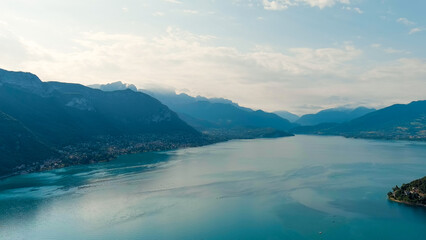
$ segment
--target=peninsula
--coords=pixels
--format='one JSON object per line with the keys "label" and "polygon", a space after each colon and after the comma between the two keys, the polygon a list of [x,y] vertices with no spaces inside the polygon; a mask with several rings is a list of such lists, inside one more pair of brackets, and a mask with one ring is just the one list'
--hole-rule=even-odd
{"label": "peninsula", "polygon": [[393,189],[393,191],[388,193],[388,196],[389,200],[401,203],[426,207],[426,176],[422,178],[415,180],[408,184],[404,184],[403,183],[401,187],[395,186]]}

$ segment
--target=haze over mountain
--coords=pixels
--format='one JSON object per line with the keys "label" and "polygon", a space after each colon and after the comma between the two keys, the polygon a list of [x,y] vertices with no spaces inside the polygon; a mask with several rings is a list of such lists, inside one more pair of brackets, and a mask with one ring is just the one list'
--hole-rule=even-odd
{"label": "haze over mountain", "polygon": [[335,135],[341,135],[349,137],[366,138],[400,139],[403,140],[426,140],[426,100],[416,101],[409,104],[397,104],[372,112],[348,122],[340,124],[321,124],[316,126],[312,126],[296,128],[293,132],[300,133]]}
{"label": "haze over mountain", "polygon": [[[145,139],[145,143],[163,136],[191,137],[195,138],[201,134],[181,120],[176,114],[157,100],[146,94],[129,90],[106,92],[86,87],[82,85],[54,82],[42,82],[37,76],[30,73],[12,72],[0,69],[0,89],[1,141],[6,143],[0,150],[3,162],[9,162],[8,167],[2,166],[3,171],[10,170],[10,166],[23,162],[37,161],[52,149],[58,150],[69,145],[75,145],[83,142],[100,141],[98,137],[135,138],[142,136],[154,136],[149,139]],[[126,145],[126,138],[120,144]],[[112,148],[120,148],[111,143]],[[93,151],[102,151],[98,148]],[[32,160],[30,156],[36,156]]]}
{"label": "haze over mountain", "polygon": [[359,107],[354,109],[341,107],[342,108],[335,108],[323,110],[315,114],[307,114],[300,117],[295,123],[305,126],[310,126],[317,125],[323,123],[343,123],[362,116],[368,113],[375,111],[375,109],[372,109],[363,107]]}
{"label": "haze over mountain", "polygon": [[138,91],[136,86],[132,84],[127,84],[120,81],[115,82],[106,84],[98,84],[88,85],[88,87],[102,90],[103,91],[113,91],[124,90],[129,89],[135,91],[135,92]]}
{"label": "haze over mountain", "polygon": [[280,117],[275,114],[265,112],[261,110],[254,110],[242,107],[230,101],[227,104],[224,100],[220,101],[207,99],[203,99],[191,97],[185,94],[147,92],[161,101],[182,116],[182,118],[192,125],[199,129],[218,128],[230,129],[235,128],[274,128],[280,130],[288,130],[294,126],[287,120]]}
{"label": "haze over mountain", "polygon": [[297,115],[287,111],[275,111],[274,113],[281,117],[290,121],[291,122],[296,122],[300,117]]}
{"label": "haze over mountain", "polygon": [[[140,90],[154,97],[174,111],[178,113],[180,117],[192,126],[201,131],[205,131],[211,129],[224,129],[222,130],[241,129],[270,128],[285,131],[294,127],[295,125],[273,113],[268,113],[261,110],[255,111],[251,109],[242,107],[235,103],[229,100],[221,98],[214,98],[210,99],[201,96],[193,97],[183,93],[179,94],[169,91]],[[121,83],[121,84],[114,83],[97,86],[90,86],[103,89],[107,86],[115,85],[119,90],[129,85]]]}

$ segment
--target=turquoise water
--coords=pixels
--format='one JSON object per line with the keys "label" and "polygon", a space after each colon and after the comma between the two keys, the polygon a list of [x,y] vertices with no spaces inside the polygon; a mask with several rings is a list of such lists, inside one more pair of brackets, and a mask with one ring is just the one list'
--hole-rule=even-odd
{"label": "turquoise water", "polygon": [[204,147],[157,153],[149,153],[123,156],[112,162],[64,169],[15,177],[0,181],[0,239],[112,239],[165,239],[320,239],[426,239],[426,209],[389,202],[385,195],[394,185],[404,183],[426,175],[426,143],[349,139],[338,137],[298,136],[289,138],[234,141]]}

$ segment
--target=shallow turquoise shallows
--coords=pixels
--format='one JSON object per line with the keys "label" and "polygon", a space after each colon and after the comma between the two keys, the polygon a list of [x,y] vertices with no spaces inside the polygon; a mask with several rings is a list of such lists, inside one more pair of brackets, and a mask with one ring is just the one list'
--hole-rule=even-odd
{"label": "shallow turquoise shallows", "polygon": [[61,239],[97,239],[101,240],[134,239],[160,240],[183,239],[195,240],[224,239],[333,239],[337,240],[362,239],[426,239],[426,209],[391,202],[386,199],[386,194],[394,185],[408,182],[426,175],[426,143],[349,139],[338,137],[298,136],[289,138],[233,141],[204,147],[165,152],[140,154],[123,156],[112,162],[92,165],[78,166],[41,173],[19,176],[0,181],[0,239]]}

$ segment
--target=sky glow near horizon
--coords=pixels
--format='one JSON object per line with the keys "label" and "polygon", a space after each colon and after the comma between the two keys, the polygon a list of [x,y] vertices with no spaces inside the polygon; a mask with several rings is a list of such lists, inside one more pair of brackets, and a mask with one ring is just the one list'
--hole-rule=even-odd
{"label": "sky glow near horizon", "polygon": [[222,97],[232,100],[243,106],[270,111],[286,110],[300,114],[315,112],[325,108],[341,106],[356,106],[381,107],[397,103],[407,103],[414,100],[426,99],[426,18],[424,13],[426,1],[416,0],[410,1],[386,0],[369,1],[365,0],[210,0],[203,1],[187,0],[149,0],[145,1],[127,0],[80,0],[66,1],[44,0],[1,0],[0,8],[0,67],[7,70],[28,71],[36,74],[44,81],[76,82],[86,85],[119,81],[135,84],[139,88],[173,90],[195,96]]}

